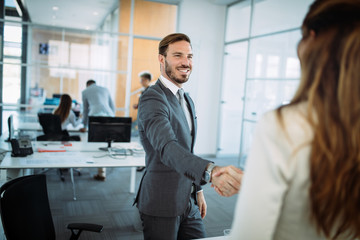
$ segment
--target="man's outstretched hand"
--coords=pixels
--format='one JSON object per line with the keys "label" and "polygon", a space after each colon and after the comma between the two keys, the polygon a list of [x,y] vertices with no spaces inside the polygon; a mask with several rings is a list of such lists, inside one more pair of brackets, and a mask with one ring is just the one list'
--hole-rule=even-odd
{"label": "man's outstretched hand", "polygon": [[239,192],[241,184],[242,177],[243,175],[243,171],[235,167],[230,165],[230,166],[221,167],[217,166],[214,167],[211,178],[212,186],[218,194],[222,196],[229,197]]}

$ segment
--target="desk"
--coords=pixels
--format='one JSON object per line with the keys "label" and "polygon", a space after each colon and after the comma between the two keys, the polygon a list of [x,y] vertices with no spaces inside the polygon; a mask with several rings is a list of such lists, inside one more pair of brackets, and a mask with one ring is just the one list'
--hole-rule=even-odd
{"label": "desk", "polygon": [[[130,188],[130,193],[135,193],[135,185],[136,167],[141,166],[145,166],[145,154],[141,154],[115,159],[109,156],[104,156],[108,152],[99,151],[98,147],[104,147],[104,143],[71,142],[72,146],[68,147],[65,147],[66,152],[48,152],[40,153],[36,151],[39,147],[57,146],[61,146],[61,142],[37,142],[33,144],[34,154],[24,157],[11,157],[11,153],[7,153],[0,165],[0,169],[7,170],[2,172],[1,177],[1,181],[4,182],[7,180],[7,171],[19,171],[21,169],[52,168],[70,168],[71,172],[71,176],[73,176],[72,171],[73,168],[87,168],[110,167],[131,167]],[[114,143],[113,147],[132,149],[142,149],[141,145],[135,141],[131,143]],[[74,197],[76,201],[75,193],[75,189],[73,177],[72,178]],[[104,157],[99,158],[102,154]],[[15,174],[16,175],[22,175],[20,174]]]}

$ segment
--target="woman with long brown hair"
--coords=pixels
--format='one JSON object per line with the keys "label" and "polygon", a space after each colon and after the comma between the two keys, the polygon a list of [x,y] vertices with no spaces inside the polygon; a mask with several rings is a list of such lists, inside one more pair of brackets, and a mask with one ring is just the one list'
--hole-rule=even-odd
{"label": "woman with long brown hair", "polygon": [[236,209],[231,235],[231,239],[302,239],[353,239],[360,238],[360,0],[318,0],[313,3],[303,22],[302,29],[303,37],[298,46],[298,54],[301,64],[301,80],[300,85],[292,101],[287,105],[264,115],[258,124],[243,181]]}
{"label": "woman with long brown hair", "polygon": [[81,123],[75,119],[77,118],[72,110],[72,101],[71,97],[67,94],[63,94],[61,97],[59,106],[55,109],[54,114],[60,116],[60,118],[62,126],[62,130],[66,130],[67,126],[67,125],[71,123],[75,128],[77,126]]}

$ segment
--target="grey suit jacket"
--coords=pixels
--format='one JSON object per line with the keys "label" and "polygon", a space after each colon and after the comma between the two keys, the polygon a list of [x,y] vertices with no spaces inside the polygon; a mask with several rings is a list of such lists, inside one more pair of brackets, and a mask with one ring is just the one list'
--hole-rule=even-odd
{"label": "grey suit jacket", "polygon": [[88,87],[82,92],[83,110],[83,120],[84,126],[87,126],[88,120],[88,116],[114,116],[115,114],[115,106],[113,100],[112,100],[109,92],[106,88],[99,86],[95,84],[92,84],[92,85]]}
{"label": "grey suit jacket", "polygon": [[140,98],[138,115],[140,139],[146,153],[146,171],[141,182],[136,200],[139,211],[147,215],[163,217],[173,217],[178,216],[184,213],[188,204],[190,198],[192,182],[199,187],[206,167],[210,162],[192,154],[195,141],[196,129],[196,121],[194,105],[190,97],[185,93],[185,98],[189,105],[193,123],[193,132],[191,133],[184,113],[176,96],[158,80],[155,85],[148,88]]}

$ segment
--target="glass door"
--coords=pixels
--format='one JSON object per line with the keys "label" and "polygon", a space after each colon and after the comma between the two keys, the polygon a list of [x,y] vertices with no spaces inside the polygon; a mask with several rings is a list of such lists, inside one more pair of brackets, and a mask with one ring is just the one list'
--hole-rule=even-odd
{"label": "glass door", "polygon": [[220,117],[220,130],[217,155],[219,157],[238,157],[240,150],[241,129],[242,123],[244,92],[244,87],[246,76],[246,68],[248,41],[230,44],[225,47],[225,51],[222,90]]}

